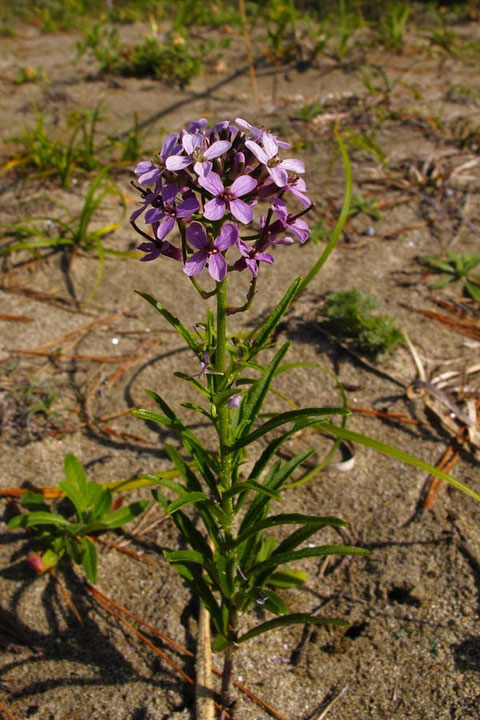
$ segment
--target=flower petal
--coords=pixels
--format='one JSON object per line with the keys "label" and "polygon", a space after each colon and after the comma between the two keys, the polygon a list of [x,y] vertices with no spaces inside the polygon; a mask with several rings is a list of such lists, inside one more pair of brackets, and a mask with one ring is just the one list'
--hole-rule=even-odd
{"label": "flower petal", "polygon": [[199,204],[196,198],[188,198],[177,206],[176,217],[182,218],[189,217],[199,209]]}
{"label": "flower petal", "polygon": [[218,282],[222,281],[225,277],[227,273],[227,263],[224,257],[219,253],[215,253],[210,256],[209,261],[208,271],[212,278]]}
{"label": "flower petal", "polygon": [[205,161],[201,162],[196,162],[194,165],[194,169],[195,173],[199,176],[204,176],[208,175],[211,171],[212,167],[212,163],[208,161]]}
{"label": "flower petal", "polygon": [[280,187],[284,187],[288,181],[288,175],[287,171],[279,166],[275,167],[267,167],[267,171],[276,185]]}
{"label": "flower petal", "polygon": [[241,240],[239,240],[237,244],[239,250],[242,256],[246,257],[250,257],[250,252],[251,248],[250,247],[245,241]]}
{"label": "flower petal", "polygon": [[257,253],[255,256],[258,261],[264,262],[268,264],[272,264],[274,263],[274,259],[272,255],[268,253]]}
{"label": "flower petal", "polygon": [[208,160],[212,160],[219,157],[230,149],[231,143],[227,141],[215,141],[202,155]]}
{"label": "flower petal", "polygon": [[235,180],[230,189],[232,194],[236,197],[242,196],[252,191],[257,185],[257,181],[249,175],[242,175]]}
{"label": "flower petal", "polygon": [[191,164],[192,160],[190,157],[181,155],[171,155],[166,159],[165,164],[166,168],[170,171],[179,171],[185,168]]}
{"label": "flower petal", "polygon": [[236,199],[230,202],[230,211],[235,218],[240,222],[244,224],[249,224],[253,219],[253,211],[252,207],[240,199]]}
{"label": "flower petal", "polygon": [[251,258],[245,258],[245,261],[246,265],[250,271],[253,276],[256,277],[258,273],[258,264],[255,259]]}
{"label": "flower petal", "polygon": [[278,144],[275,138],[271,133],[265,132],[263,135],[263,145],[265,152],[269,159],[274,158],[278,153]]}
{"label": "flower petal", "polygon": [[225,250],[233,245],[237,242],[239,237],[239,233],[238,229],[234,224],[230,223],[226,223],[221,229],[219,237],[217,237],[214,243],[215,248],[221,251]]}
{"label": "flower petal", "polygon": [[183,269],[184,273],[190,276],[196,275],[202,272],[207,260],[208,255],[205,251],[201,250],[193,255],[187,259]]}
{"label": "flower petal", "polygon": [[208,240],[206,232],[204,227],[201,223],[197,222],[192,222],[189,226],[186,231],[186,239],[189,244],[196,248],[200,250],[208,247]]}
{"label": "flower petal", "polygon": [[162,220],[165,214],[160,208],[152,208],[146,212],[144,220],[145,220],[145,223],[150,224]]}
{"label": "flower petal", "polygon": [[172,133],[165,138],[163,142],[162,147],[160,154],[161,158],[165,158],[171,154],[177,144],[180,136],[176,133]]}
{"label": "flower petal", "polygon": [[175,220],[172,216],[167,216],[160,225],[158,229],[156,234],[158,239],[162,240],[170,233],[173,228],[175,224]]}
{"label": "flower petal", "polygon": [[185,151],[188,155],[192,155],[196,149],[200,147],[202,144],[203,139],[201,135],[195,134],[186,133],[182,139],[182,144]]}
{"label": "flower petal", "polygon": [[136,175],[141,175],[145,173],[150,171],[156,167],[152,162],[148,161],[141,161],[136,166],[134,171]]}
{"label": "flower petal", "polygon": [[200,176],[198,180],[201,187],[202,187],[210,193],[215,196],[220,195],[224,192],[224,186],[219,175],[212,171],[206,176]]}
{"label": "flower petal", "polygon": [[290,158],[291,159],[286,159],[282,161],[278,167],[283,168],[290,172],[294,172],[300,174],[305,173],[305,166],[304,162],[298,159]]}
{"label": "flower petal", "polygon": [[178,192],[178,187],[177,183],[170,183],[163,186],[161,193],[163,202],[170,205],[174,204],[176,196]]}
{"label": "flower petal", "polygon": [[262,130],[253,126],[245,120],[239,117],[235,119],[236,123],[245,130],[247,130],[253,135],[257,137],[261,138],[263,134]]}
{"label": "flower petal", "polygon": [[179,261],[183,260],[183,257],[181,249],[176,247],[167,241],[164,241],[161,250],[161,254],[176,260]]}
{"label": "flower petal", "polygon": [[251,151],[258,161],[266,165],[268,162],[269,158],[265,152],[257,143],[253,141],[247,140],[245,143],[246,147]]}
{"label": "flower petal", "polygon": [[[224,216],[226,207],[225,203],[220,197],[215,197],[206,203],[204,207],[204,215],[207,219],[212,221],[221,219]],[[205,178],[200,177],[199,181]],[[212,174],[211,172],[208,177]]]}

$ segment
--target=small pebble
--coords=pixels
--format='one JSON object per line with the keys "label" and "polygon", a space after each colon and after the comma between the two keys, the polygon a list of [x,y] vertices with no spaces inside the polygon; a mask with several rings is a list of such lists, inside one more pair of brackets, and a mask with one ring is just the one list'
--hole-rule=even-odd
{"label": "small pebble", "polygon": [[362,234],[366,236],[371,237],[375,236],[376,232],[375,233],[375,228],[372,226],[370,225],[366,227],[362,233]]}
{"label": "small pebble", "polygon": [[117,345],[119,343],[119,339],[115,337],[113,338],[112,339],[112,344]]}

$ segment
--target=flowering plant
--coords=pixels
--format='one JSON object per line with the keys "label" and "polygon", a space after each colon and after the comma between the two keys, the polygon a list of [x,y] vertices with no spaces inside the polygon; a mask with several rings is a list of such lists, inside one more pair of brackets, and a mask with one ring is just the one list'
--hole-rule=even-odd
{"label": "flowering plant", "polygon": [[[279,456],[280,448],[295,433],[311,425],[335,437],[357,441],[431,472],[478,498],[477,494],[417,458],[344,428],[347,407],[309,407],[264,415],[262,411],[273,381],[279,374],[297,365],[283,362],[291,343],[282,345],[265,366],[258,362],[260,352],[272,346],[272,335],[295,298],[318,272],[336,243],[348,211],[351,188],[350,166],[343,144],[339,141],[346,172],[346,193],[340,219],[324,252],[304,279],[297,278],[271,313],[243,339],[228,337],[227,324],[229,314],[247,310],[253,301],[260,264],[272,265],[274,247],[308,240],[309,228],[303,216],[312,208],[302,176],[305,169],[302,160],[280,157],[290,146],[267,131],[238,118],[233,124],[226,120],[208,129],[204,118],[167,137],[154,161],[140,162],[135,171],[142,204],[131,216],[132,226],[143,236],[141,261],[151,261],[164,256],[182,264],[182,269],[203,298],[216,297],[216,313],[209,308],[196,336],[149,293],[140,293],[170,323],[197,357],[202,370],[193,376],[176,372],[201,395],[202,405],[189,403],[185,406],[207,418],[215,430],[216,443],[207,448],[159,394],[149,391],[161,411],[135,410],[136,416],[165,426],[178,437],[184,453],[169,445],[164,446],[179,476],[178,482],[163,474],[146,476],[145,481],[158,483],[162,490],[153,490],[154,497],[175,523],[189,549],[164,551],[165,556],[209,611],[214,630],[213,649],[225,653],[220,706],[233,717],[230,691],[234,648],[261,633],[293,623],[344,624],[342,620],[291,612],[279,590],[302,584],[306,577],[303,571],[284,568],[289,562],[327,555],[366,554],[365,549],[339,544],[304,544],[326,525],[336,529],[346,524],[338,518],[293,513],[271,514],[271,501],[279,501],[286,485],[314,451],[307,450],[284,462]],[[242,307],[229,306],[227,288],[229,275],[245,271],[251,275],[247,297]],[[241,617],[254,604],[275,616],[244,632]],[[246,466],[247,452],[259,438],[264,438],[263,448],[254,462]],[[298,527],[278,543],[267,531],[292,525]],[[199,530],[185,509],[193,505],[204,526]],[[207,271],[216,284],[209,292],[198,281]],[[340,426],[327,421],[334,414],[343,418]],[[295,201],[298,210],[292,213],[286,202]],[[150,232],[138,226],[141,215]],[[164,488],[174,495],[173,501],[163,492]]]}

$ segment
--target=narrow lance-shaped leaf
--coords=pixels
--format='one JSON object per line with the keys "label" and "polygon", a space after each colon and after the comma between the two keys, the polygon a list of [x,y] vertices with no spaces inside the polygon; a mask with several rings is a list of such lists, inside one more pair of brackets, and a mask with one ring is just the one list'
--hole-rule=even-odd
{"label": "narrow lance-shaped leaf", "polygon": [[201,348],[198,342],[186,327],[181,322],[178,318],[173,315],[159,302],[149,294],[141,291],[136,291],[139,295],[149,302],[169,323],[185,341],[195,354],[199,356],[201,355]]}
{"label": "narrow lance-shaped leaf", "polygon": [[363,435],[349,430],[326,423],[322,423],[318,428],[322,431],[340,438],[352,441],[373,449],[379,452],[395,458],[437,477],[469,495],[480,502],[480,494],[441,470],[416,457],[402,451],[394,447]]}
{"label": "narrow lance-shaped leaf", "polygon": [[348,626],[349,623],[341,619],[327,617],[319,618],[306,613],[293,613],[288,615],[284,615],[265,622],[255,627],[235,640],[237,644],[245,642],[261,634],[275,629],[297,624],[313,624],[319,626],[331,625],[341,627]]}
{"label": "narrow lance-shaped leaf", "polygon": [[272,334],[287,311],[293,299],[296,295],[299,287],[302,281],[302,277],[298,277],[287,290],[285,294],[281,300],[259,328],[252,333],[254,345],[248,354],[249,359],[253,357],[264,348]]}
{"label": "narrow lance-shaped leaf", "polygon": [[256,430],[242,437],[233,444],[232,450],[235,451],[251,443],[271,431],[282,425],[309,417],[314,417],[316,422],[323,423],[325,416],[332,415],[345,415],[350,413],[343,408],[329,407],[323,408],[306,408],[278,414],[265,423]]}

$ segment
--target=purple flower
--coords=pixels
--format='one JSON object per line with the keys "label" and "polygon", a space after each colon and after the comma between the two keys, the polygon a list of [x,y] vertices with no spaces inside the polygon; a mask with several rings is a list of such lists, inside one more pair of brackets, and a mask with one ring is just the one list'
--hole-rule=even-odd
{"label": "purple flower", "polygon": [[162,255],[178,260],[182,260],[182,253],[180,249],[172,245],[167,241],[157,241],[153,238],[151,242],[145,242],[139,245],[138,249],[146,253],[148,253],[139,259],[142,261],[150,261],[155,259]]}
{"label": "purple flower", "polygon": [[228,401],[228,406],[230,409],[237,408],[241,405],[243,399],[242,395],[238,394],[234,394],[236,395],[231,396],[229,400]]}
{"label": "purple flower", "polygon": [[248,175],[243,175],[237,178],[229,188],[225,188],[219,175],[215,172],[211,172],[206,176],[199,176],[198,181],[199,185],[213,195],[213,199],[207,202],[204,207],[204,216],[210,221],[220,220],[224,215],[228,206],[231,213],[238,221],[244,224],[250,223],[253,219],[253,210],[251,206],[238,198],[249,193],[256,187],[257,183],[255,179]]}
{"label": "purple flower", "polygon": [[[272,209],[279,220],[280,226],[284,230],[288,230],[293,233],[302,244],[306,241],[310,233],[309,225],[301,218],[296,218],[289,214],[287,208],[286,204],[282,199],[278,198],[272,202]],[[271,227],[272,234],[278,233],[281,230],[277,229],[278,222]]]}
{"label": "purple flower", "polygon": [[208,238],[205,228],[198,222],[194,222],[186,229],[186,238],[189,244],[199,251],[188,258],[183,269],[186,274],[190,277],[201,273],[208,260],[208,271],[211,277],[218,282],[222,281],[225,277],[227,273],[227,262],[221,253],[238,242],[238,228],[231,223],[226,223],[222,228],[218,237],[212,243]]}
{"label": "purple flower", "polygon": [[[288,176],[287,183],[281,190],[288,190],[306,207],[310,207],[312,203],[311,202],[307,195],[305,195],[306,187],[305,181],[294,173],[294,174]],[[279,187],[273,183],[268,183],[259,188],[259,197],[262,199],[275,195],[279,191]]]}
{"label": "purple flower", "polygon": [[235,265],[235,269],[242,270],[247,266],[253,276],[256,277],[258,273],[258,266],[259,262],[264,262],[270,264],[274,264],[274,259],[272,255],[268,253],[259,252],[255,246],[250,246],[245,242],[241,240],[238,240],[237,245],[242,256],[243,256]]}
{"label": "purple flower", "polygon": [[162,240],[170,233],[174,226],[177,218],[188,218],[199,209],[199,204],[195,197],[191,196],[187,196],[178,206],[175,203],[175,199],[178,192],[178,185],[175,183],[171,183],[164,186],[161,191],[162,201],[162,207],[153,207],[145,214],[145,222],[148,224],[159,222],[160,223],[156,233],[158,240]]}
{"label": "purple flower", "polygon": [[158,162],[156,163],[145,161],[138,163],[135,169],[135,174],[139,175],[138,180],[140,185],[149,185],[160,180],[162,174],[165,168],[166,160],[169,156],[177,154],[182,148],[178,145],[179,135],[175,133],[167,136],[162,144],[162,148],[158,156]]}
{"label": "purple flower", "polygon": [[263,148],[254,141],[247,140],[245,144],[257,159],[258,161],[266,166],[267,171],[275,184],[280,187],[286,186],[288,181],[288,172],[293,172],[299,174],[305,173],[304,162],[297,159],[286,159],[282,161],[278,154],[279,144],[276,139],[272,134],[265,132],[262,138]]}
{"label": "purple flower", "polygon": [[195,162],[194,169],[197,175],[206,175],[212,170],[212,164],[210,161],[219,157],[231,148],[231,143],[227,141],[217,141],[208,147],[206,139],[198,132],[193,134],[189,133],[185,133],[182,138],[182,145],[186,155],[173,155],[167,158],[166,163],[167,169],[171,171],[179,171],[184,169]]}
{"label": "purple flower", "polygon": [[[245,120],[241,118],[236,118],[235,122],[241,127],[245,130],[248,130],[252,136],[262,139],[264,134],[266,131],[259,128],[253,126]],[[277,143],[279,147],[290,148],[290,144],[277,138],[275,138]]]}

